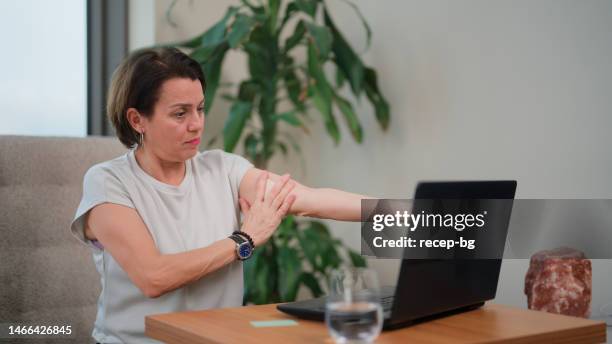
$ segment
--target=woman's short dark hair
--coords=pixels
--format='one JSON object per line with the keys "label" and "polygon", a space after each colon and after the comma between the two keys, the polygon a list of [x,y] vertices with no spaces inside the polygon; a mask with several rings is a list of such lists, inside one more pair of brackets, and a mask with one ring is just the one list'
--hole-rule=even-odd
{"label": "woman's short dark hair", "polygon": [[126,147],[131,148],[138,142],[138,134],[132,127],[127,118],[127,109],[132,108],[137,109],[141,115],[150,118],[153,114],[154,107],[159,99],[161,87],[164,82],[173,78],[188,78],[192,80],[199,80],[204,92],[206,87],[205,78],[199,63],[177,49],[168,47],[137,50],[130,54],[117,68],[113,74],[107,100],[107,116],[113,125],[119,139]]}

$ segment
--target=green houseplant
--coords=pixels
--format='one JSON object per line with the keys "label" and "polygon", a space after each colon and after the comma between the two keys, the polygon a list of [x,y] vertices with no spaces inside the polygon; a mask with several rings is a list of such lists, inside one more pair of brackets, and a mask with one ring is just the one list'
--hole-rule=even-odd
{"label": "green houseplant", "polygon": [[[383,130],[387,129],[390,116],[388,104],[378,89],[376,71],[365,65],[337,28],[323,0],[270,0],[266,2],[242,0],[238,6],[229,7],[223,18],[203,33],[189,40],[168,45],[188,49],[190,56],[201,64],[207,79],[205,112],[210,109],[220,88],[221,68],[226,53],[231,49],[247,54],[249,75],[235,87],[235,92],[222,95],[232,104],[223,129],[223,144],[226,151],[233,151],[242,138],[246,156],[259,168],[265,169],[270,159],[278,152],[287,155],[290,150],[300,154],[299,143],[281,129],[287,125],[307,130],[306,119],[312,104],[322,117],[327,132],[336,144],[341,140],[335,112],[337,108],[355,141],[361,144],[363,137],[363,129],[351,103],[339,93],[346,83],[354,95],[359,98],[364,93],[374,108],[377,121]],[[320,281],[326,278],[331,270],[347,260],[356,266],[365,266],[365,260],[329,234],[329,230],[322,222],[298,220],[289,215],[268,243],[257,250],[245,266],[245,301],[259,304],[294,300],[300,287],[304,284],[316,297],[323,293]],[[355,5],[346,1],[353,7],[365,26],[368,46],[371,35],[369,26]],[[326,65],[334,66],[335,82],[330,82],[326,72]],[[173,5],[168,9],[168,18]]]}

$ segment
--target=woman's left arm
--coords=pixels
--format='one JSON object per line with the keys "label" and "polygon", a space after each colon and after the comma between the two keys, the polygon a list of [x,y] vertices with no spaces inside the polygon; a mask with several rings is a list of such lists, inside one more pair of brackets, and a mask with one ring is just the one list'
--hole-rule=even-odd
{"label": "woman's left arm", "polygon": [[[292,180],[296,185],[292,192],[297,197],[289,210],[289,213],[301,216],[331,219],[345,221],[360,221],[361,217],[361,199],[368,199],[373,198],[366,196],[329,188],[311,188]],[[240,197],[246,200],[251,204],[255,198],[256,188],[256,182],[260,174],[265,171],[255,168],[251,168],[247,172],[241,182],[239,191]],[[269,178],[266,188],[266,196],[271,189],[273,185],[280,180],[281,176],[269,172]]]}

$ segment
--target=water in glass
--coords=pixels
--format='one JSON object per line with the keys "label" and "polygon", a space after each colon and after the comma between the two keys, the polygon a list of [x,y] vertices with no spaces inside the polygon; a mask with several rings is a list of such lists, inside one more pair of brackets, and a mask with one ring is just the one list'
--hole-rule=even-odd
{"label": "water in glass", "polygon": [[332,272],[330,280],[330,288],[326,308],[326,323],[332,337],[336,343],[372,343],[381,332],[383,321],[382,307],[380,303],[378,279],[374,270],[363,268],[344,268]]}

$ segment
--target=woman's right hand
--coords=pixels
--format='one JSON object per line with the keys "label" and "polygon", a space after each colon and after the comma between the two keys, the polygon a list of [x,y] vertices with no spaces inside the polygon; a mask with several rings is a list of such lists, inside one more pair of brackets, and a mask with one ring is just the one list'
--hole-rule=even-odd
{"label": "woman's right hand", "polygon": [[268,179],[268,172],[264,172],[260,174],[257,183],[257,190],[254,202],[250,205],[244,198],[239,199],[242,212],[245,214],[241,230],[249,235],[254,241],[255,247],[259,247],[265,243],[275,231],[295,200],[295,195],[288,195],[296,185],[288,174],[283,176],[274,186],[267,195],[266,192],[266,187]]}

